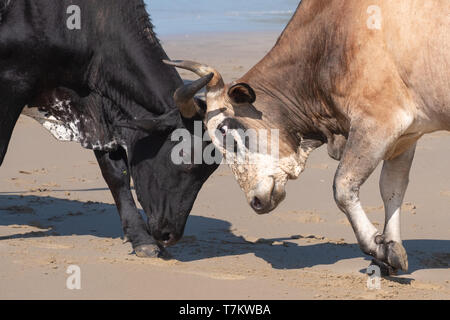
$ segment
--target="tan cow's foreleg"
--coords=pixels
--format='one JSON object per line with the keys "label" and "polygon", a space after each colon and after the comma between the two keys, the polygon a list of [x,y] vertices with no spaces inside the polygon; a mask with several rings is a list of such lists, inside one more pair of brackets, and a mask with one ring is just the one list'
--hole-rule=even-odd
{"label": "tan cow's foreleg", "polygon": [[362,207],[359,196],[359,192],[360,188],[382,160],[387,150],[392,144],[398,136],[398,132],[390,132],[380,124],[375,124],[372,128],[358,129],[352,129],[341,161],[336,174],[334,184],[334,195],[338,206],[347,216],[352,226],[361,249],[365,253],[370,255],[396,269],[400,269],[406,271],[408,267],[406,253],[400,242],[392,241],[387,242],[382,235],[373,225],[368,218]]}

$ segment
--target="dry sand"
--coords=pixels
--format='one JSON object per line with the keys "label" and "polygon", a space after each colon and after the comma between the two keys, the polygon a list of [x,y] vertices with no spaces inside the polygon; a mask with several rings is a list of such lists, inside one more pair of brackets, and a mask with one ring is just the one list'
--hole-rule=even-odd
{"label": "dry sand", "polygon": [[[450,186],[450,133],[438,133],[424,137],[419,145],[404,206],[402,232],[410,263],[410,273],[382,280],[381,290],[367,290],[367,277],[364,273],[371,261],[359,251],[353,232],[344,215],[337,209],[332,196],[332,180],[337,164],[326,155],[325,147],[312,154],[307,169],[300,179],[289,183],[287,199],[272,215],[257,216],[248,206],[228,167],[222,166],[204,186],[193,209],[182,242],[168,249],[174,260],[140,259],[133,255],[129,244],[122,244],[120,222],[110,193],[102,178],[92,151],[82,149],[78,144],[57,142],[33,120],[22,117],[15,130],[8,155],[0,171],[0,298],[122,299],[374,299],[450,299],[450,240],[449,236]],[[172,58],[196,60],[214,65],[220,70],[227,81],[235,80],[260,59],[275,42],[277,34],[231,34],[199,36],[195,38],[164,38],[163,45]],[[362,190],[362,199],[370,218],[379,228],[383,227],[384,215],[378,189],[379,168]],[[80,265],[82,274],[82,290],[66,290],[66,268],[72,264]],[[185,79],[195,79],[189,72],[181,72]]]}

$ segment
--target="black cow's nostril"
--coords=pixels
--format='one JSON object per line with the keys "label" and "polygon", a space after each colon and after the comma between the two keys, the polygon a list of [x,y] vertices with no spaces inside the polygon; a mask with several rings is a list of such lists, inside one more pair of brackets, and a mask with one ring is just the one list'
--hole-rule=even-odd
{"label": "black cow's nostril", "polygon": [[171,240],[172,236],[170,233],[164,233],[163,235],[162,233],[161,240],[162,241],[167,241]]}
{"label": "black cow's nostril", "polygon": [[263,206],[261,201],[258,197],[254,197],[251,202],[251,206],[254,210],[258,211],[262,209]]}

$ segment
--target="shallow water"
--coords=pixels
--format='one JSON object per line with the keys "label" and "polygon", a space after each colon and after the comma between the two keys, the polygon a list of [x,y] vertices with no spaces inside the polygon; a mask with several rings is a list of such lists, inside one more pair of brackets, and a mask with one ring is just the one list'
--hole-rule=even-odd
{"label": "shallow water", "polygon": [[155,31],[160,35],[174,35],[191,34],[209,32],[237,32],[260,31],[282,31],[294,13],[300,1],[301,0],[242,0],[240,1],[232,0],[145,0],[153,22],[155,26]]}

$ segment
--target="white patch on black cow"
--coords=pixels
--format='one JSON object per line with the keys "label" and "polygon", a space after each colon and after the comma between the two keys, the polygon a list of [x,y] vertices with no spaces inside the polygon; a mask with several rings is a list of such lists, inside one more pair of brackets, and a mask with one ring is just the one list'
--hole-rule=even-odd
{"label": "white patch on black cow", "polygon": [[62,100],[56,99],[52,105],[48,105],[44,107],[30,107],[26,106],[22,112],[22,114],[32,118],[38,122],[54,136],[57,140],[67,142],[79,142],[83,148],[95,150],[110,151],[116,150],[119,145],[117,141],[110,133],[104,121],[99,121],[99,118],[95,117],[95,113],[87,113],[87,110],[83,110],[86,114],[82,113],[73,106],[70,100]]}
{"label": "white patch on black cow", "polygon": [[[42,126],[50,132],[57,140],[62,141],[71,142],[69,141],[81,142],[79,129],[78,125],[80,121],[76,119],[72,122],[65,122],[58,119],[54,116],[45,111],[35,107],[29,108],[31,107],[26,106],[22,112],[22,114],[32,118],[39,122]],[[64,104],[70,105],[70,101],[57,101],[57,103],[54,107],[59,110],[57,111],[62,111]],[[70,113],[70,107],[65,111]]]}

